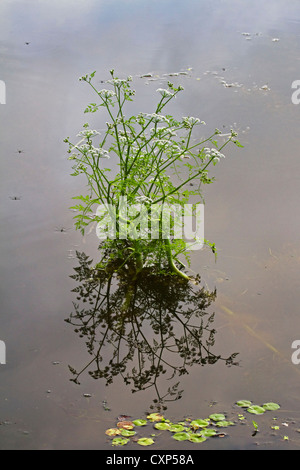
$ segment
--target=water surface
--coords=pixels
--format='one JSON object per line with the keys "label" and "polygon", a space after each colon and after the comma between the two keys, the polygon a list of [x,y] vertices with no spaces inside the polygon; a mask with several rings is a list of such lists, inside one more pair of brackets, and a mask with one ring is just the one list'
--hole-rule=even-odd
{"label": "water surface", "polygon": [[[185,416],[206,417],[211,410],[231,413],[235,400],[248,399],[259,404],[268,401],[280,403],[279,421],[288,424],[271,437],[269,418],[258,417],[264,430],[253,439],[250,432],[241,433],[238,426],[230,428],[229,438],[202,443],[205,449],[234,448],[269,448],[299,449],[299,367],[291,362],[291,343],[299,337],[300,326],[298,316],[299,294],[299,171],[298,144],[300,107],[291,102],[291,83],[299,78],[300,9],[297,1],[238,2],[233,0],[197,1],[54,1],[1,0],[0,77],[6,84],[6,105],[0,105],[1,183],[1,300],[0,339],[6,342],[8,364],[0,366],[0,449],[111,449],[104,432],[120,413],[143,418],[155,397],[152,389],[134,394],[119,376],[108,388],[103,380],[93,380],[87,373],[81,376],[81,386],[70,382],[69,363],[80,370],[90,359],[84,342],[64,320],[73,310],[75,282],[69,277],[77,263],[75,250],[97,259],[97,240],[94,232],[83,238],[72,227],[71,197],[85,191],[85,181],[71,178],[64,137],[74,137],[87,119],[82,111],[93,95],[77,78],[96,69],[98,81],[108,79],[111,67],[121,76],[133,75],[137,97],[130,112],[151,112],[157,89],[170,79],[186,88],[171,110],[178,116],[193,115],[205,120],[207,133],[216,127],[226,132],[231,128],[238,130],[244,149],[232,148],[222,163],[214,169],[216,183],[205,188],[205,236],[219,247],[217,263],[208,250],[194,254],[191,267],[201,275],[203,284],[218,294],[208,311],[215,312],[215,349],[224,357],[239,351],[240,365],[228,368],[222,361],[202,367],[193,366],[181,379],[182,399],[168,403],[167,415],[178,421]],[[187,444],[162,437],[154,446],[161,449],[186,448]],[[104,115],[98,114],[100,128],[104,123]],[[105,410],[104,400],[111,411]]]}

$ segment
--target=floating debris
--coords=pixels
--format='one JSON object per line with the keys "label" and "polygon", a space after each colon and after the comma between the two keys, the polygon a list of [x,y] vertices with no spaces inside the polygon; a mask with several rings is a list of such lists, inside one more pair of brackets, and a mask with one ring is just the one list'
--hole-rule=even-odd
{"label": "floating debris", "polygon": [[263,86],[259,88],[259,90],[264,91],[270,91],[270,87],[269,89],[268,85],[263,85]]}

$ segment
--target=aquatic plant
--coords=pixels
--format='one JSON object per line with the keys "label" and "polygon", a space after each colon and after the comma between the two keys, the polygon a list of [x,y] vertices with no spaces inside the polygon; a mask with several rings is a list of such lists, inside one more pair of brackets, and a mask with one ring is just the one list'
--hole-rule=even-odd
{"label": "aquatic plant", "polygon": [[[190,246],[183,238],[176,238],[174,219],[170,220],[170,230],[167,234],[163,227],[164,213],[162,208],[166,206],[183,208],[189,201],[190,196],[198,196],[203,200],[201,190],[202,185],[211,183],[214,179],[208,173],[210,167],[217,164],[220,159],[224,158],[223,150],[227,144],[232,143],[240,147],[236,132],[232,131],[219,141],[220,132],[217,128],[209,137],[194,141],[193,137],[197,127],[206,124],[198,118],[187,116],[179,120],[168,114],[163,114],[164,108],[183,90],[183,86],[176,87],[169,81],[167,89],[157,88],[160,98],[152,113],[141,112],[127,118],[125,114],[125,105],[132,101],[135,93],[131,88],[132,76],[121,80],[110,70],[111,78],[106,82],[109,89],[97,89],[93,81],[96,71],[79,79],[91,87],[97,98],[97,102],[90,103],[85,109],[85,113],[95,113],[104,107],[108,116],[105,131],[93,130],[87,122],[78,134],[79,142],[73,144],[68,137],[64,140],[68,145],[69,159],[73,161],[73,176],[86,175],[90,194],[73,197],[80,202],[71,208],[78,212],[75,216],[75,225],[84,235],[86,228],[95,221],[106,241],[100,247],[109,250],[109,256],[103,259],[101,266],[105,269],[109,263],[112,273],[126,267],[135,278],[144,267],[154,264],[187,280],[188,276],[184,271],[185,266],[178,256],[183,255],[189,262]],[[215,252],[215,244],[206,240],[201,240]],[[142,237],[138,230],[138,226],[147,224]],[[151,230],[154,223],[156,227],[156,236],[151,238]],[[124,200],[129,210],[124,217],[123,210]],[[196,236],[193,243],[200,243]],[[114,224],[107,223],[107,218]],[[109,158],[111,163],[107,164]]]}
{"label": "aquatic plant", "polygon": [[[182,421],[174,422],[159,413],[149,413],[145,419],[137,419],[131,422],[133,431],[129,435],[123,428],[122,416],[118,418],[117,428],[109,428],[104,433],[109,437],[115,437],[111,442],[112,446],[129,444],[130,440],[140,445],[153,445],[159,438],[162,433],[166,434],[178,441],[188,441],[195,444],[204,442],[209,438],[222,438],[226,436],[224,429],[238,424],[241,420],[240,413],[237,420],[235,415],[232,420],[227,420],[224,413],[216,413],[210,414],[208,418],[203,419],[186,417]],[[155,431],[159,431],[159,434],[151,434],[151,437],[139,437],[139,429],[143,428],[148,431],[150,425]],[[235,404],[239,407],[247,408],[247,411],[251,412],[250,407],[261,407],[257,405],[250,405],[250,401],[241,400]],[[274,411],[280,409],[280,405],[275,403],[270,402],[263,405],[265,411]],[[251,435],[253,437],[259,432],[258,427],[258,423],[252,420],[252,426],[254,430]],[[272,426],[271,429],[275,430],[279,430],[280,426]],[[288,440],[288,436],[284,436],[282,440]],[[115,435],[123,436],[116,439]],[[133,439],[124,439],[124,437],[129,437]]]}

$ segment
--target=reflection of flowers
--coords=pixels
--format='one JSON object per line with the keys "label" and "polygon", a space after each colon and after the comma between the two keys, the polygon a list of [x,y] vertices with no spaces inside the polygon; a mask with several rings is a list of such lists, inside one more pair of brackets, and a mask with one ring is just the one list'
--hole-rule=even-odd
{"label": "reflection of flowers", "polygon": [[[75,383],[79,383],[79,378],[86,370],[95,379],[104,378],[107,385],[112,383],[115,376],[121,375],[125,383],[132,386],[132,392],[154,388],[158,398],[153,401],[160,404],[180,398],[183,392],[179,387],[179,382],[173,382],[163,394],[158,389],[163,387],[161,377],[168,373],[168,380],[189,373],[189,369],[194,365],[213,364],[220,360],[229,365],[234,364],[235,353],[225,359],[211,351],[215,343],[214,314],[209,314],[206,310],[216,298],[216,292],[211,292],[171,275],[145,270],[138,280],[132,281],[130,270],[123,272],[121,277],[114,281],[109,277],[109,266],[106,271],[91,268],[92,261],[83,253],[77,253],[79,266],[75,268],[76,274],[72,276],[79,284],[74,290],[77,294],[77,300],[85,304],[89,301],[89,308],[84,308],[78,303],[74,303],[74,311],[66,321],[75,326],[75,331],[86,340],[86,345],[92,360],[79,372],[69,366]],[[103,357],[104,349],[106,356],[111,358],[105,363]]]}

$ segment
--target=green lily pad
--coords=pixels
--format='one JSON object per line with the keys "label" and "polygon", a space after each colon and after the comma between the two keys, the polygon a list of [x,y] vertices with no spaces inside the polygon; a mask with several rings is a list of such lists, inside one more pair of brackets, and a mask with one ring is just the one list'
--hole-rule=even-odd
{"label": "green lily pad", "polygon": [[214,429],[210,429],[206,428],[207,429],[203,429],[198,433],[203,437],[211,437],[217,434],[217,433]]}
{"label": "green lily pad", "polygon": [[178,433],[184,431],[186,429],[183,425],[177,424],[171,424],[171,426],[170,424],[168,428],[170,432]]}
{"label": "green lily pad", "polygon": [[215,425],[219,427],[227,427],[235,424],[231,421],[228,421],[225,420],[221,421],[216,422],[216,424]]}
{"label": "green lily pad", "polygon": [[207,427],[209,423],[207,420],[200,419],[196,419],[194,420],[189,424],[194,428],[200,428]]}
{"label": "green lily pad", "polygon": [[153,444],[154,444],[154,440],[151,438],[141,438],[137,440],[137,444],[144,446],[149,446]]}
{"label": "green lily pad", "polygon": [[212,414],[208,417],[212,420],[216,422],[221,421],[225,421],[226,419],[225,415],[223,414]]}
{"label": "green lily pad", "polygon": [[115,446],[121,446],[126,445],[129,441],[130,440],[123,437],[117,437],[119,438],[114,438],[112,441],[112,445]]}
{"label": "green lily pad", "polygon": [[136,434],[136,432],[134,431],[129,430],[125,429],[122,429],[121,431],[121,435],[125,437],[130,437]]}
{"label": "green lily pad", "polygon": [[194,434],[190,434],[190,436],[188,440],[191,442],[196,443],[200,443],[206,441],[206,437],[200,436],[202,435]]}
{"label": "green lily pad", "polygon": [[252,405],[252,402],[248,400],[240,400],[236,403],[239,407],[243,407],[247,408]]}
{"label": "green lily pad", "polygon": [[170,425],[168,423],[164,422],[159,422],[155,424],[154,427],[159,430],[168,430],[170,429]]}
{"label": "green lily pad", "polygon": [[145,426],[147,424],[147,420],[141,419],[136,419],[138,420],[134,420],[133,423],[136,426]]}
{"label": "green lily pad", "polygon": [[189,440],[190,438],[190,434],[185,432],[177,432],[179,433],[175,433],[173,436],[174,439],[180,441]]}
{"label": "green lily pad", "polygon": [[262,407],[257,405],[253,405],[251,406],[246,410],[249,412],[253,414],[260,415],[258,414],[263,414],[265,411],[266,410]]}
{"label": "green lily pad", "polygon": [[276,403],[270,402],[263,404],[263,406],[262,406],[265,410],[270,411],[274,411],[279,409],[280,407],[280,405]]}

